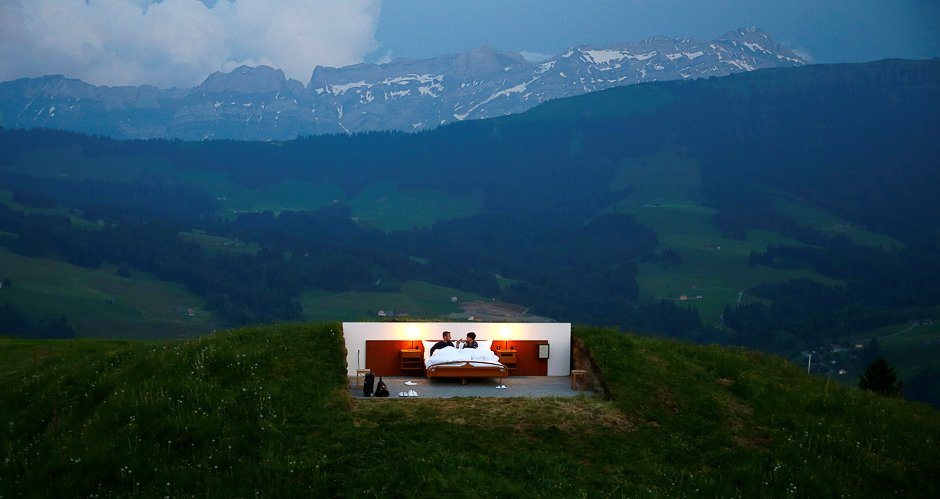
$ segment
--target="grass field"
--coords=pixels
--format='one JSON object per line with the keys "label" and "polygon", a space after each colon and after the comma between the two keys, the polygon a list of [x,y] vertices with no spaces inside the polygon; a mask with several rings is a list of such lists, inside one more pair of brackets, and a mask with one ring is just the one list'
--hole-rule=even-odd
{"label": "grass field", "polygon": [[778,197],[774,199],[774,206],[782,213],[790,217],[802,225],[816,229],[825,234],[832,235],[844,235],[856,244],[876,247],[886,249],[899,248],[903,246],[900,242],[888,236],[870,231],[863,227],[856,224],[852,224],[830,213],[815,207],[805,202],[796,202]]}
{"label": "grass field", "polygon": [[[188,291],[182,284],[159,280],[149,274],[133,271],[129,279],[117,275],[117,266],[108,264],[96,269],[80,267],[52,259],[24,257],[0,248],[0,279],[11,278],[13,287],[0,289],[0,303],[9,303],[16,308],[40,317],[58,317],[65,315],[76,330],[77,336],[85,338],[165,338],[188,337],[208,332],[216,327],[214,315],[203,308],[206,300]],[[379,309],[409,313],[410,317],[443,318],[462,311],[450,298],[457,297],[459,301],[487,300],[479,295],[417,281],[407,281],[402,284],[399,292],[354,292],[338,293],[312,289],[305,292],[301,299],[305,320],[351,320],[375,317]],[[253,244],[242,244],[229,239],[194,232],[180,234],[185,239],[198,243],[208,251],[256,252],[258,248]],[[195,316],[189,316],[186,309],[193,309]]]}
{"label": "grass field", "polygon": [[[438,220],[467,216],[481,212],[481,201],[473,193],[461,196],[436,191],[413,189],[401,189],[394,183],[373,183],[352,196],[347,196],[338,185],[315,183],[295,178],[286,178],[260,189],[249,189],[234,182],[222,171],[178,168],[167,162],[150,158],[121,158],[109,156],[85,157],[78,151],[60,148],[35,151],[21,157],[8,169],[43,178],[95,179],[116,182],[127,182],[150,178],[159,178],[192,186],[204,191],[219,202],[221,215],[232,218],[243,212],[315,210],[335,202],[346,203],[352,207],[353,213],[360,223],[386,231],[428,227]],[[5,202],[4,194],[0,191],[0,202]]]}
{"label": "grass field", "polygon": [[[909,323],[901,323],[856,335],[845,340],[848,343],[860,343],[865,344],[873,338],[877,338],[881,354],[897,372],[898,377],[902,380],[908,380],[919,372],[923,368],[930,366],[940,368],[940,321],[929,324],[913,325]],[[856,387],[860,376],[867,366],[858,366],[847,369],[847,373],[839,378],[842,382]],[[855,365],[847,362],[849,366]]]}
{"label": "grass field", "polygon": [[[117,276],[117,266],[105,265],[98,269],[88,269],[49,259],[25,257],[0,249],[0,278],[11,278],[13,287],[0,289],[0,303],[8,303],[17,308],[42,317],[58,317],[64,314],[75,328],[78,336],[85,337],[158,338],[191,336],[208,332],[214,327],[212,314],[203,309],[204,300],[188,291],[181,285],[159,280],[148,274],[132,272],[130,278]],[[193,318],[179,311],[178,307],[194,309],[196,314]]]}
{"label": "grass field", "polygon": [[[302,305],[305,319],[309,321],[375,319],[378,310],[406,312],[410,318],[442,318],[454,313],[461,313],[458,302],[486,299],[477,295],[450,288],[419,281],[407,281],[402,283],[400,292],[396,293],[363,292],[357,291],[339,293],[323,291],[307,291],[302,298]],[[459,298],[457,303],[451,301],[452,296]]]}
{"label": "grass field", "polygon": [[354,214],[360,223],[386,231],[401,230],[407,231],[429,227],[438,221],[470,216],[482,212],[482,201],[470,194],[460,196],[438,191],[415,189],[399,189],[395,183],[372,183],[352,198],[346,201],[352,208]]}
{"label": "grass field", "polygon": [[[67,316],[80,338],[164,338],[187,337],[208,332],[215,328],[213,315],[204,309],[204,299],[191,293],[180,284],[159,280],[148,274],[135,272],[128,278],[117,276],[117,266],[105,265],[98,269],[88,269],[49,259],[25,257],[0,249],[0,267],[4,272],[0,277],[12,279],[13,287],[0,289],[0,303],[8,303],[31,314],[44,317]],[[398,292],[332,292],[310,289],[301,297],[304,319],[310,321],[372,319],[381,310],[405,312],[411,317],[438,319],[463,311],[451,298],[456,296],[459,302],[489,299],[475,294],[419,281],[405,281]],[[229,251],[257,251],[253,245],[235,246],[224,244],[230,240],[194,233],[185,233],[184,237],[198,242],[208,249],[221,249]],[[185,309],[194,309],[195,316],[188,316]]]}
{"label": "grass field", "polygon": [[888,333],[879,336],[879,344],[882,354],[891,364],[897,368],[899,377],[903,379],[909,379],[922,368],[930,365],[940,368],[940,323],[934,323],[927,325],[921,325],[911,328],[910,324],[897,331],[885,330],[879,332]]}
{"label": "grass field", "polygon": [[[639,263],[638,283],[644,298],[678,300],[683,296],[689,298],[681,302],[697,310],[704,322],[720,324],[720,316],[726,304],[746,303],[755,299],[747,295],[746,290],[762,282],[778,282],[804,277],[830,284],[838,282],[808,269],[787,270],[748,265],[748,259],[751,251],[764,251],[769,244],[802,245],[796,240],[767,231],[749,230],[745,241],[724,238],[711,219],[715,210],[701,205],[701,166],[696,160],[686,157],[679,150],[667,149],[654,154],[624,160],[619,167],[618,174],[611,184],[611,189],[631,189],[627,196],[611,206],[609,210],[633,214],[642,223],[654,228],[658,238],[658,249],[672,248],[678,252],[684,261],[667,268],[658,263]],[[801,215],[797,221],[816,227],[838,225],[840,220],[819,210],[804,208],[797,214],[798,205],[792,203],[787,206],[793,214]],[[852,232],[868,242],[888,244],[889,239],[855,228]]]}
{"label": "grass field", "polygon": [[575,328],[607,390],[607,397],[548,398],[350,399],[339,324],[324,323],[241,329],[182,342],[48,341],[0,340],[0,414],[4,438],[0,440],[0,496],[116,496],[413,497],[844,497],[935,497],[940,491],[939,412],[923,405],[878,396],[814,379],[780,358],[742,350],[703,347],[588,328]]}
{"label": "grass field", "polygon": [[198,244],[205,250],[212,253],[219,251],[238,253],[246,253],[255,254],[261,248],[256,244],[252,243],[248,243],[225,237],[209,235],[198,230],[193,232],[181,232],[180,237],[185,240]]}
{"label": "grass field", "polygon": [[[801,244],[786,237],[764,231],[748,231],[747,240],[742,241],[723,238],[710,221],[712,213],[709,209],[695,205],[662,205],[636,209],[633,213],[640,222],[655,227],[659,241],[659,249],[672,248],[682,257],[682,262],[666,267],[659,263],[640,263],[638,281],[642,294],[653,299],[677,299],[683,295],[691,298],[684,303],[696,308],[704,321],[717,325],[725,305],[736,303],[741,292],[762,282],[779,282],[802,277],[807,277],[829,284],[838,282],[808,269],[787,270],[748,265],[750,251],[762,251],[770,244]],[[753,300],[746,292],[741,295],[743,304]]]}
{"label": "grass field", "polygon": [[49,148],[29,152],[18,156],[16,161],[6,169],[27,174],[34,177],[44,178],[78,180],[96,179],[117,182],[138,180],[146,177],[171,178],[176,169],[173,165],[165,161],[152,158],[135,157],[127,158],[111,156],[86,156],[77,148]]}
{"label": "grass field", "polygon": [[76,214],[66,209],[60,208],[33,208],[22,205],[14,201],[11,191],[0,190],[0,205],[4,205],[15,211],[28,214],[37,213],[52,215],[60,215],[69,218],[72,224],[82,226],[87,225],[91,223]]}

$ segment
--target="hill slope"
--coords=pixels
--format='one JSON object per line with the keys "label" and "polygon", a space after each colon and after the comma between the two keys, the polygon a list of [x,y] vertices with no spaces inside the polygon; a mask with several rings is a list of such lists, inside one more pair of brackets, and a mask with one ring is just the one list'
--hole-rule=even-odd
{"label": "hill slope", "polygon": [[770,496],[899,495],[929,497],[940,493],[937,441],[940,436],[940,413],[923,405],[880,397],[811,378],[779,357],[626,335],[600,329],[576,328],[575,336],[592,360],[610,398],[540,399],[350,400],[338,323],[236,330],[181,343],[0,340],[0,417],[5,426],[0,447],[0,496],[118,495],[282,496],[472,496],[489,495],[532,496]]}

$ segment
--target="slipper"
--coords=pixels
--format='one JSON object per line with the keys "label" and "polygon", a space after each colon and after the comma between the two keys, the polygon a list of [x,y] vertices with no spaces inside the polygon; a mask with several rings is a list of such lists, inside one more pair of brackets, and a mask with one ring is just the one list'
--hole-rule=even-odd
{"label": "slipper", "polygon": [[405,393],[406,392],[399,392],[398,395],[399,397],[403,397],[406,396]]}
{"label": "slipper", "polygon": [[412,381],[406,381],[404,384],[407,386],[415,386],[418,384]]}
{"label": "slipper", "polygon": [[410,389],[409,396],[413,397],[417,397],[418,395],[416,391]]}
{"label": "slipper", "polygon": [[501,390],[502,389],[506,389],[507,387],[504,385],[500,385]]}

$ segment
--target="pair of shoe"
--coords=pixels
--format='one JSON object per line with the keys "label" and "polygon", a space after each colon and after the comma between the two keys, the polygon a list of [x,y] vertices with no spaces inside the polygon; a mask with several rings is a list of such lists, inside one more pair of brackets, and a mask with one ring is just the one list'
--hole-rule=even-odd
{"label": "pair of shoe", "polygon": [[497,385],[496,388],[499,389],[506,389],[507,387],[503,384],[499,385]]}
{"label": "pair of shoe", "polygon": [[416,386],[417,384],[416,382],[412,381],[409,380],[404,383],[407,386]]}
{"label": "pair of shoe", "polygon": [[401,397],[417,397],[418,395],[416,391],[414,390],[410,390],[406,392],[399,392],[398,396]]}

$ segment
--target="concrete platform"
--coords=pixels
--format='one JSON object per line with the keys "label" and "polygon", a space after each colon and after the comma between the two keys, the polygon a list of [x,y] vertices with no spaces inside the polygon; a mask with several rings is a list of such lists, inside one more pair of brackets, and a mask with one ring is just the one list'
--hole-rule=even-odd
{"label": "concrete platform", "polygon": [[[594,394],[591,390],[572,390],[570,376],[521,376],[504,378],[505,389],[496,388],[499,378],[467,378],[467,385],[462,385],[460,379],[446,379],[436,378],[432,380],[425,378],[391,376],[383,378],[390,392],[390,398],[398,398],[398,392],[413,390],[418,394],[418,398],[488,397],[563,397],[590,396]],[[355,377],[349,377],[350,394],[354,398],[364,399],[362,387],[355,387]],[[404,383],[409,380],[415,382],[416,386],[408,386]]]}

